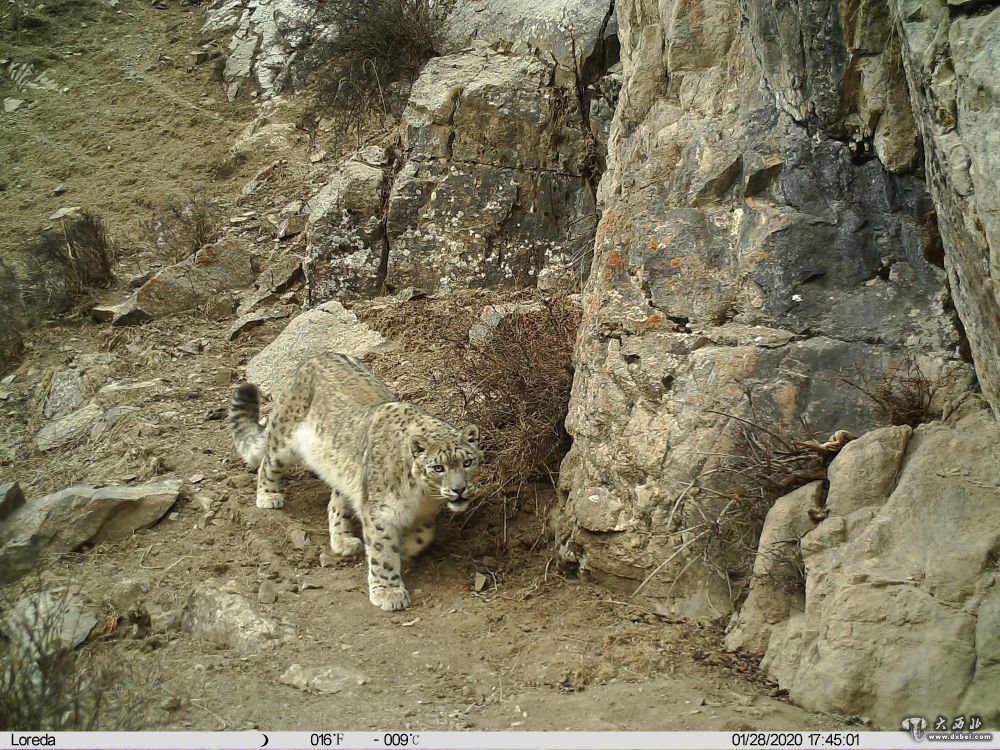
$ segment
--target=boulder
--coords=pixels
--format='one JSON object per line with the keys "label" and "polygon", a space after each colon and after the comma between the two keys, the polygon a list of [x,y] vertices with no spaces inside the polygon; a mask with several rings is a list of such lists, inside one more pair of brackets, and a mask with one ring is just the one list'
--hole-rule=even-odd
{"label": "boulder", "polygon": [[165,479],[154,483],[128,487],[96,487],[88,485],[74,486],[26,503],[13,512],[0,528],[0,559],[4,573],[0,575],[4,582],[15,580],[29,571],[39,556],[45,553],[59,554],[76,550],[85,544],[112,541],[123,538],[158,521],[177,500],[183,482],[177,479]]}
{"label": "boulder", "polygon": [[250,361],[246,373],[248,381],[256,384],[265,395],[276,397],[301,363],[310,357],[325,352],[340,352],[360,358],[377,349],[385,343],[384,337],[359,321],[354,313],[345,309],[339,302],[327,302],[296,317],[288,324],[281,334]]}
{"label": "boulder", "polygon": [[154,318],[197,308],[217,298],[221,292],[242,289],[253,284],[254,274],[249,255],[237,241],[230,237],[203,248],[187,259],[162,269],[143,285],[124,303],[111,309],[113,325],[129,325],[142,323]]}
{"label": "boulder", "polygon": [[[877,728],[898,728],[902,705],[907,716],[980,715],[988,726],[999,721],[996,626],[998,622],[996,553],[1000,542],[1000,428],[987,408],[952,423],[920,425],[909,439],[897,480],[883,505],[855,510],[846,516],[832,515],[801,540],[806,571],[805,608],[774,628],[761,667],[805,708],[869,717]],[[831,484],[860,481],[840,476],[857,465],[851,460],[831,465]],[[883,484],[883,475],[871,474],[873,489]],[[893,469],[894,460],[882,464]]]}
{"label": "boulder", "polygon": [[801,611],[804,607],[804,569],[798,541],[816,526],[809,513],[821,507],[824,491],[822,482],[816,481],[797,489],[777,500],[767,514],[758,545],[748,597],[731,624],[725,640],[726,649],[739,650],[762,656],[766,650],[772,627],[784,622],[792,611]]}
{"label": "boulder", "polygon": [[826,506],[831,514],[846,517],[858,509],[870,506],[880,506],[886,501],[896,485],[912,429],[908,425],[892,426],[874,430],[847,444],[834,460],[829,471],[830,485],[826,498]]}

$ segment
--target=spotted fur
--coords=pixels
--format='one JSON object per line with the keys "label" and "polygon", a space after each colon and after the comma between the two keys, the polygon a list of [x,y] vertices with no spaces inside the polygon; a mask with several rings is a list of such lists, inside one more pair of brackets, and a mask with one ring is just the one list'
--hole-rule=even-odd
{"label": "spotted fur", "polygon": [[[275,404],[266,429],[259,428],[259,391],[252,383],[239,386],[229,406],[229,427],[235,446],[245,462],[258,469],[256,503],[259,508],[282,508],[285,499],[280,490],[280,477],[293,461],[302,461],[331,487],[328,515],[331,547],[338,555],[354,555],[364,550],[367,556],[370,602],[386,610],[404,609],[411,600],[401,577],[401,557],[412,557],[426,548],[434,538],[436,516],[443,504],[455,513],[465,510],[470,502],[466,493],[482,459],[477,426],[471,424],[459,430],[414,406],[400,401],[355,358],[342,354],[326,354],[306,361],[298,369]],[[364,542],[354,535],[350,516],[360,519]]]}

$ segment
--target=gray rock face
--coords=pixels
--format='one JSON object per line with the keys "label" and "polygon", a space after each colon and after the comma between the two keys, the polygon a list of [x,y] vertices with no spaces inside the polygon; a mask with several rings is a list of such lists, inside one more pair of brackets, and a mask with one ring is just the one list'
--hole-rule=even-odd
{"label": "gray rock face", "polygon": [[1000,60],[996,51],[1000,42],[1000,8],[993,7],[987,12],[968,11],[941,0],[894,0],[888,4],[894,17],[900,20],[902,59],[919,129],[923,141],[928,184],[936,206],[946,265],[956,308],[965,327],[983,391],[1000,419],[1000,191],[1000,165],[995,157],[1000,147],[1000,91],[996,88],[1000,75]]}
{"label": "gray rock face", "polygon": [[[1000,538],[1000,429],[988,409],[980,410],[952,424],[925,424],[914,430],[905,450],[901,471],[884,502],[839,515],[833,514],[802,539],[801,548],[807,576],[805,607],[772,630],[762,667],[804,707],[871,717],[877,727],[897,727],[901,705],[908,715],[980,715],[988,726],[1000,720],[996,697],[1000,692],[997,641],[998,610],[996,555]],[[880,479],[894,474],[899,459],[890,452],[882,454],[881,472],[871,478],[852,474],[854,461],[837,459],[830,467],[831,484],[859,485],[859,494],[874,498],[885,491]],[[872,444],[893,444],[899,437],[881,429]]]}
{"label": "gray rock face", "polygon": [[515,0],[501,4],[472,0],[458,0],[445,22],[446,52],[457,52],[478,39],[521,55],[540,52],[542,57],[554,60],[560,68],[573,73],[581,72],[584,84],[593,83],[586,77],[606,67],[605,58],[617,55],[616,27],[613,15],[613,4],[605,0]]}
{"label": "gray rock face", "polygon": [[166,479],[158,482],[131,487],[111,487],[99,488],[87,485],[74,486],[23,504],[6,519],[0,528],[0,583],[15,580],[30,570],[39,556],[45,552],[58,554],[75,550],[85,544],[117,540],[157,522],[177,500],[182,482],[176,479]]}
{"label": "gray rock face", "polygon": [[596,219],[592,182],[603,160],[582,109],[575,81],[559,77],[556,65],[534,56],[500,53],[480,42],[471,49],[429,61],[413,87],[404,115],[405,141],[388,195],[384,196],[387,162],[356,156],[341,167],[332,181],[311,201],[309,258],[306,264],[310,305],[334,298],[348,300],[369,295],[383,284],[389,288],[417,286],[431,291],[456,287],[504,287],[536,284],[540,275],[548,277],[546,287],[576,283],[585,275]]}
{"label": "gray rock face", "polygon": [[751,1],[742,10],[732,4],[655,6],[624,0],[615,5],[622,48],[622,92],[609,135],[608,166],[597,193],[603,205],[576,352],[576,374],[567,425],[575,440],[560,477],[565,499],[558,538],[565,555],[601,581],[630,592],[641,582],[654,607],[693,616],[715,616],[732,608],[733,539],[705,551],[714,521],[731,512],[735,480],[724,468],[745,442],[746,420],[786,436],[823,438],[842,428],[860,435],[877,424],[872,402],[843,381],[875,381],[907,352],[931,372],[965,365],[950,362],[962,339],[952,318],[930,197],[922,180],[909,171],[917,139],[906,99],[892,22],[878,4]]}
{"label": "gray rock face", "polygon": [[588,251],[596,217],[590,184],[595,148],[572,88],[552,84],[553,66],[534,57],[498,53],[480,44],[474,50],[431,60],[415,84],[404,115],[406,160],[395,180],[389,198],[387,228],[389,243],[387,281],[396,288],[412,284],[430,289],[466,285],[497,287],[533,283],[539,272],[548,266],[577,263]]}
{"label": "gray rock face", "polygon": [[294,62],[310,39],[321,32],[313,21],[316,9],[315,4],[306,0],[214,0],[207,7],[202,29],[204,33],[212,34],[231,33],[223,76],[229,100],[233,99],[251,83],[265,99],[285,89],[294,73]]}
{"label": "gray rock face", "polygon": [[[340,165],[329,182],[309,201],[307,232],[309,246],[304,267],[307,283],[307,303],[314,305],[330,300],[347,300],[367,298],[376,292],[384,280],[386,251],[384,194],[387,176],[382,167],[365,163],[363,154],[358,154]],[[380,162],[388,162],[383,150]]]}
{"label": "gray rock face", "polygon": [[182,618],[182,629],[196,638],[248,653],[276,645],[283,634],[279,623],[256,612],[248,600],[240,594],[218,588],[209,584],[201,584],[194,590],[185,607]]}
{"label": "gray rock face", "polygon": [[248,382],[255,383],[264,394],[276,397],[301,363],[310,357],[325,352],[339,352],[361,357],[375,350],[385,342],[382,336],[358,320],[354,313],[347,310],[338,302],[329,302],[303,313],[291,321],[278,337],[253,358],[248,365],[246,373]]}

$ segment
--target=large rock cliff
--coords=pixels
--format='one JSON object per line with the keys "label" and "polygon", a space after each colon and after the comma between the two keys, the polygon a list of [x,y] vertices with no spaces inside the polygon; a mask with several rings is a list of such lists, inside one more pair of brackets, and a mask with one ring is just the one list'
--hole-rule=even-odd
{"label": "large rock cliff", "polygon": [[[924,419],[947,413],[979,383],[995,413],[1000,407],[1000,327],[997,316],[997,139],[1000,9],[934,0],[892,3],[747,0],[743,3],[621,0],[616,5],[624,78],[597,200],[601,214],[576,351],[576,376],[567,425],[575,440],[560,477],[565,499],[557,522],[561,556],[608,585],[642,595],[659,611],[702,617],[728,614],[741,603],[750,579],[757,590],[734,626],[731,646],[767,654],[771,671],[797,698],[816,708],[871,715],[883,726],[899,720],[899,686],[870,675],[857,687],[866,657],[846,661],[844,628],[817,625],[834,612],[861,613],[879,638],[861,636],[874,650],[906,631],[908,604],[942,594],[919,587],[897,607],[878,608],[847,562],[855,548],[839,547],[836,555],[807,555],[806,539],[842,527],[854,507],[827,508],[825,484],[817,482],[774,507],[771,537],[804,541],[778,565],[740,552],[758,541],[752,525],[780,493],[776,474],[790,487],[825,477],[830,454],[786,469],[797,448],[817,446],[838,429],[863,434],[887,418],[878,396],[918,383],[933,392]],[[936,696],[952,709],[982,708],[992,655],[977,653],[974,618],[996,576],[994,552],[954,563],[964,573],[940,605],[961,609],[952,643],[963,664],[940,682],[951,695],[923,694],[914,709],[929,710]],[[908,474],[872,479],[892,500],[843,535],[895,570],[919,534],[871,550],[881,528],[935,514],[915,513],[923,495],[912,491],[920,461],[935,461],[934,439],[957,441],[962,429],[941,427],[907,455]],[[966,490],[958,480],[934,484],[935,512],[965,519]],[[973,445],[963,445],[948,462],[955,477],[975,474]],[[968,519],[968,549],[995,550],[995,534]],[[1000,491],[991,473],[980,513],[995,514]],[[988,451],[990,428],[984,425],[972,441]],[[899,679],[920,680],[919,668]],[[900,659],[917,656],[901,646]]]}

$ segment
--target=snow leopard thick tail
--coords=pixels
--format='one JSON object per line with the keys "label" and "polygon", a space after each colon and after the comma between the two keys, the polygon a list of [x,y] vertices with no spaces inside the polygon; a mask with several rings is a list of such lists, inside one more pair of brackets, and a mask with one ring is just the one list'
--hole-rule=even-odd
{"label": "snow leopard thick tail", "polygon": [[263,457],[265,448],[264,432],[259,424],[260,394],[256,385],[246,382],[238,388],[229,405],[228,420],[231,435],[235,446],[242,459],[252,468],[258,468]]}

